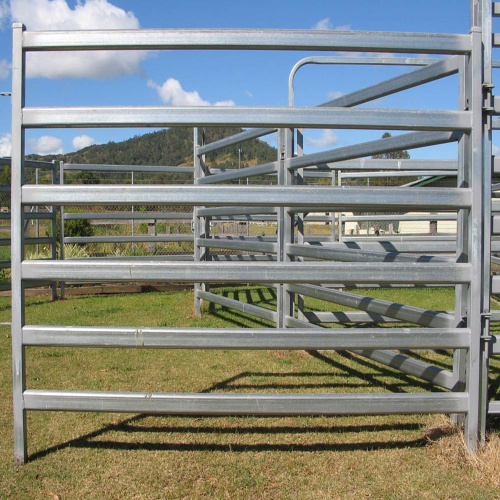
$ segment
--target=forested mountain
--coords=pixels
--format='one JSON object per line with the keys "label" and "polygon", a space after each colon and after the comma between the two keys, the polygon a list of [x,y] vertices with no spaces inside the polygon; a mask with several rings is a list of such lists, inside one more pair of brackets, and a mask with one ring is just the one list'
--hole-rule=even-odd
{"label": "forested mountain", "polygon": [[[30,159],[56,160],[68,163],[129,165],[193,166],[193,129],[185,127],[176,127],[139,136],[120,142],[110,142],[106,144],[90,146],[75,152],[61,155],[29,155]],[[219,151],[207,155],[206,163],[211,166],[219,168],[238,168],[239,156],[239,147],[242,150],[240,154],[242,167],[277,160],[277,150],[258,138],[239,145],[234,145]],[[206,142],[209,143],[242,131],[238,128],[223,127],[225,128],[206,128]],[[157,174],[157,182],[163,180],[164,175]],[[139,174],[136,181],[142,181]],[[169,180],[172,183],[172,175]]]}

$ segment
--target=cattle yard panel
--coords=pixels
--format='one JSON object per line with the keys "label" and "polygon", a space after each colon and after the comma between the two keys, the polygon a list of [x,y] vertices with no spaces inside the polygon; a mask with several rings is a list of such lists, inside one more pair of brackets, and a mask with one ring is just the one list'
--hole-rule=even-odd
{"label": "cattle yard panel", "polygon": [[[465,441],[472,452],[484,437],[487,312],[489,308],[489,219],[482,223],[491,201],[489,122],[484,120],[484,68],[491,64],[491,55],[481,47],[489,33],[484,20],[492,13],[485,1],[471,0],[472,26],[470,34],[386,33],[261,30],[147,30],[127,31],[29,32],[19,23],[13,28],[12,147],[12,334],[15,461],[22,464],[28,459],[26,411],[96,411],[212,415],[320,415],[410,413],[449,413],[465,419]],[[57,107],[45,108],[24,106],[26,53],[35,51],[90,50],[145,50],[219,50],[354,51],[419,54],[421,68],[315,107],[221,107]],[[210,349],[346,349],[384,364],[397,364],[400,370],[446,388],[446,392],[355,394],[217,394],[34,390],[25,385],[25,346],[49,346]],[[194,127],[194,185],[29,185],[25,183],[24,133],[32,127]],[[140,328],[126,328],[25,325],[24,288],[41,280],[52,283],[70,281],[162,281],[195,283],[195,313],[201,314],[201,300],[213,301],[273,321],[277,328]],[[194,262],[142,258],[25,260],[25,206],[135,206],[148,204],[169,207],[181,206],[193,207]],[[304,224],[318,212],[339,213],[347,211],[392,214],[396,212],[447,212],[457,220],[457,237],[403,238],[336,239],[334,230],[322,241],[304,234]],[[408,169],[435,176],[452,170],[457,180],[455,187],[350,187],[334,185],[349,161],[354,170],[365,169],[362,157],[446,143],[457,143],[457,163],[438,162],[430,167],[413,161]],[[455,311],[427,311],[401,304],[397,313],[383,300],[371,300],[368,308],[344,287],[357,286],[452,286],[456,288]],[[356,108],[357,104],[457,73],[459,101],[457,110],[412,110]],[[278,130],[277,160],[235,172],[211,170],[205,163],[206,153]],[[303,153],[303,131],[308,128],[389,130],[404,131],[401,135],[307,155]],[[372,317],[374,325],[389,318],[416,325],[411,328],[354,328],[339,330],[321,328],[335,316],[315,316],[303,308],[305,296],[361,309],[350,317],[355,324]],[[210,293],[209,283],[264,283],[276,288],[277,304],[275,312]],[[276,221],[276,237],[266,238],[246,236],[232,238],[211,234],[210,220],[215,218],[236,217]],[[456,353],[453,371],[443,370],[394,351],[408,349],[451,349]],[[202,127],[235,125],[248,129],[235,136],[206,145]],[[276,176],[275,185],[233,183],[254,176]],[[307,183],[307,179],[323,174],[327,170],[328,187]],[[222,255],[213,249],[239,250],[243,255]],[[432,54],[447,56],[430,62]],[[394,64],[390,55],[384,63]]]}

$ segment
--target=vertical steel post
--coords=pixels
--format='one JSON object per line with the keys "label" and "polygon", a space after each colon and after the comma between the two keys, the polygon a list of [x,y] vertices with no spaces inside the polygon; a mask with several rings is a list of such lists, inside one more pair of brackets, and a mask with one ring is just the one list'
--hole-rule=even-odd
{"label": "vertical steel post", "polygon": [[[469,233],[468,226],[469,210],[462,209],[457,212],[457,242],[456,259],[457,263],[464,263],[469,261],[468,246]],[[468,158],[469,136],[464,133],[458,144],[457,188],[464,188],[470,187],[470,171],[466,169],[469,162]],[[454,351],[453,359],[454,391],[460,392],[465,389],[466,372],[466,359],[467,351],[463,349]],[[466,317],[468,287],[462,284],[455,285],[455,317],[456,325],[460,326]],[[467,85],[467,63],[464,56],[460,62],[458,76],[459,74],[459,109],[464,110],[468,109]],[[452,414],[451,419],[454,424],[461,425],[465,422],[463,414]]]}
{"label": "vertical steel post", "polygon": [[[278,147],[279,160],[278,177],[278,185],[283,186],[292,185],[293,181],[293,176],[288,168],[288,160],[293,157],[293,129],[279,129],[278,136]],[[290,212],[287,207],[279,207],[278,212],[277,243],[278,244],[277,259],[277,263],[291,261],[286,251],[286,244],[294,242],[294,214]],[[278,284],[277,295],[277,306],[278,328],[285,328],[285,315],[293,316],[295,307],[294,304],[294,294],[289,292],[286,284]]]}
{"label": "vertical steel post", "polygon": [[[210,222],[208,218],[198,217],[197,209],[201,207],[193,207],[193,220],[194,242],[194,262],[199,262],[207,259],[208,253],[208,249],[198,245],[198,239],[202,237],[208,237],[209,227]],[[204,144],[204,134],[200,134],[199,128],[195,127],[193,133],[193,147],[194,169],[194,184],[198,184],[200,179],[205,175],[203,164],[204,158],[198,154],[198,147]],[[201,312],[202,300],[199,296],[198,291],[207,291],[208,287],[207,283],[194,283],[194,313],[196,317],[201,317]]]}
{"label": "vertical steel post", "polygon": [[[489,319],[491,286],[491,234],[492,208],[491,204],[492,194],[492,138],[491,117],[487,112],[483,112],[483,131],[482,135],[483,163],[483,296],[482,310],[483,314],[482,347],[481,345],[482,358],[480,409],[480,436],[481,444],[485,446],[486,426],[488,407],[488,384],[490,323]],[[482,34],[483,60],[482,59],[483,75],[482,79],[484,95],[490,104],[492,85],[492,0],[481,0],[479,20],[481,24]]]}
{"label": "vertical steel post", "polygon": [[[64,232],[65,234],[64,215],[65,211],[64,210],[64,206],[60,205],[60,260],[65,260],[65,237]],[[61,161],[59,164],[59,179],[60,185],[64,185],[64,162]],[[60,284],[60,295],[61,299],[65,299],[65,282],[61,281]]]}
{"label": "vertical steel post", "polygon": [[[56,261],[57,257],[57,209],[55,205],[51,205],[51,240],[52,238],[51,247],[51,258]],[[51,176],[51,180],[53,186],[57,183],[57,177],[56,164],[55,159],[52,163]],[[57,283],[55,282],[51,284],[52,300],[57,300]]]}
{"label": "vertical steel post", "polygon": [[23,395],[25,388],[25,350],[22,339],[22,330],[25,321],[24,288],[21,271],[21,264],[24,257],[24,238],[23,209],[21,193],[24,180],[24,145],[25,135],[22,120],[22,111],[25,99],[25,55],[23,49],[23,34],[25,26],[16,22],[13,26],[12,90],[12,149],[11,172],[11,269],[12,283],[11,287],[12,305],[12,340],[13,394],[14,444],[14,456],[16,464],[26,463],[27,457],[27,446],[26,413],[24,406]]}
{"label": "vertical steel post", "polygon": [[[40,236],[40,233],[39,220],[37,217],[35,220],[35,228],[36,236],[37,240]],[[39,185],[39,168],[35,168],[35,185]],[[37,242],[36,246],[36,250],[37,258],[39,258],[39,245]],[[33,208],[35,208],[35,213],[38,214],[39,212],[39,206],[37,205]]]}
{"label": "vertical steel post", "polygon": [[[335,226],[336,219],[336,215],[335,211],[331,211],[331,241],[334,242],[336,241]],[[336,171],[332,169],[331,174],[331,186],[334,187],[336,186]]]}
{"label": "vertical steel post", "polygon": [[[297,238],[297,243],[300,245],[304,244],[305,214],[303,213],[297,213],[296,216]],[[299,294],[297,297],[297,318],[302,321],[307,321],[304,314],[304,310],[305,306],[304,301],[304,296]],[[303,140],[303,129],[297,129],[296,133],[297,135],[297,157],[300,157],[304,155]],[[304,185],[304,169],[302,168],[295,171],[295,183],[298,185]],[[303,261],[303,257],[295,257],[296,260]]]}
{"label": "vertical steel post", "polygon": [[[342,210],[339,210],[337,219],[338,237],[338,242],[342,242],[343,238],[342,219]],[[342,173],[340,170],[337,172],[338,180],[337,185],[340,187],[342,184]]]}
{"label": "vertical steel post", "polygon": [[[277,228],[276,232],[277,236],[277,248],[276,261],[278,266],[284,259],[284,237],[285,213],[283,207],[278,207],[276,212],[277,214]],[[285,168],[286,148],[286,144],[285,129],[281,128],[278,131],[278,185],[284,185],[285,181],[285,177],[284,172]],[[276,328],[284,328],[284,319],[285,313],[283,284],[276,284],[277,308],[277,315]]]}
{"label": "vertical steel post", "polygon": [[[134,214],[135,208],[133,204],[131,207],[132,220],[131,218],[131,235],[133,238],[135,234],[134,221]],[[135,243],[136,242],[132,241],[132,255],[135,255]],[[134,183],[134,172],[131,172],[131,184],[133,187]]]}
{"label": "vertical steel post", "polygon": [[480,403],[480,384],[481,362],[480,352],[482,328],[482,310],[483,246],[483,225],[482,216],[483,202],[482,191],[483,187],[482,134],[483,130],[482,109],[483,103],[482,80],[482,47],[481,28],[475,25],[471,29],[472,50],[468,66],[469,80],[468,90],[469,109],[472,113],[472,127],[470,138],[469,150],[471,185],[473,194],[469,222],[469,256],[472,267],[472,276],[468,296],[468,325],[471,331],[471,343],[467,358],[467,389],[469,400],[469,410],[466,416],[465,425],[465,441],[470,452],[477,450],[479,435]]}

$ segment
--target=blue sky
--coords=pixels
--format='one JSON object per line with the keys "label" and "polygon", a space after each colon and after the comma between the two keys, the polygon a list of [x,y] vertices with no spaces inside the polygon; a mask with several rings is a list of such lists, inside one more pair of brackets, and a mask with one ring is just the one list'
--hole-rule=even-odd
{"label": "blue sky", "polygon": [[[467,33],[469,28],[469,0],[421,0],[417,2],[397,0],[329,0],[274,0],[245,2],[236,0],[178,0],[174,1],[158,0],[137,1],[129,0],[0,0],[0,91],[10,91],[11,23],[19,20],[34,30],[56,29],[181,28],[261,28],[401,31]],[[245,52],[156,51],[129,53],[64,53],[36,54],[28,61],[27,106],[148,105],[187,105],[286,106],[288,73],[296,61],[313,53],[269,52]],[[307,66],[299,71],[296,80],[296,105],[311,106],[409,70],[397,67]],[[27,131],[26,153],[70,152],[94,143],[122,140],[152,129],[57,129]],[[456,79],[450,78],[377,101],[369,106],[433,109],[457,109]],[[381,137],[382,131],[311,130],[306,133],[306,153]],[[0,156],[10,153],[10,97],[0,97]],[[453,158],[457,147],[450,145],[411,152],[413,158]]]}

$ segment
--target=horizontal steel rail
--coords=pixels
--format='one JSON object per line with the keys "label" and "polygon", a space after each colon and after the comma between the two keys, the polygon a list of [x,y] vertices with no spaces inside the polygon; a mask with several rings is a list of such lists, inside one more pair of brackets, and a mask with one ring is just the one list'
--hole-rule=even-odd
{"label": "horizontal steel rail", "polygon": [[22,262],[22,279],[71,280],[79,280],[83,281],[99,279],[114,281],[149,281],[199,282],[288,283],[362,283],[426,283],[430,284],[469,283],[471,276],[471,264],[362,263],[324,263],[273,263],[229,263],[197,262],[188,264],[172,262],[139,262],[133,261],[105,262],[87,259],[83,261],[55,261],[31,260]]}
{"label": "horizontal steel rail", "polygon": [[337,304],[365,311],[366,312],[371,312],[403,321],[413,323],[421,326],[441,328],[453,328],[457,326],[457,321],[454,316],[442,311],[433,311],[392,302],[342,291],[327,289],[318,286],[293,284],[287,288],[292,292]]}
{"label": "horizontal steel rail", "polygon": [[178,185],[174,186],[110,185],[46,185],[24,186],[22,190],[22,203],[28,205],[47,204],[70,205],[106,204],[127,205],[153,204],[194,206],[195,205],[220,206],[307,207],[304,211],[309,211],[318,207],[341,207],[344,211],[353,208],[375,208],[380,211],[399,209],[406,211],[410,209],[449,210],[459,208],[469,208],[471,203],[471,190],[467,188],[449,188],[445,190],[438,188],[383,188],[284,186],[200,186]]}
{"label": "horizontal steel rail", "polygon": [[[389,350],[350,350],[356,354],[371,359],[387,366],[390,366],[406,374],[414,376],[432,383],[435,385],[452,390],[456,383],[455,377],[452,372],[396,352]],[[286,316],[286,322],[287,326],[296,328],[307,327],[314,329],[323,329],[320,326],[293,318]]]}
{"label": "horizontal steel rail", "polygon": [[28,31],[23,34],[23,51],[78,50],[181,50],[185,49],[200,50],[309,50],[387,52],[393,53],[466,54],[472,50],[471,36],[455,34],[378,32],[295,30],[245,30],[227,29],[223,30],[203,29],[179,29],[177,30],[109,30],[79,31],[76,38],[74,31]]}
{"label": "horizontal steel rail", "polygon": [[276,129],[272,128],[266,129],[256,129],[246,130],[242,132],[219,140],[212,143],[197,147],[197,154],[202,155],[225,148],[226,147],[246,141],[258,138],[276,132]]}
{"label": "horizontal steel rail", "polygon": [[[25,159],[24,161],[24,165],[25,167],[36,168],[44,168],[53,169],[55,168],[55,164],[53,162],[49,162],[36,160],[31,160]],[[4,158],[0,158],[0,165],[10,166],[11,164],[11,158],[7,157],[2,157]]]}
{"label": "horizontal steel rail", "polygon": [[[51,244],[53,244],[55,240],[51,237],[31,237],[29,238],[24,238],[24,241],[25,245]],[[9,238],[0,238],[0,246],[11,246],[11,239]]]}
{"label": "horizontal steel rail", "polygon": [[118,235],[98,236],[78,237],[65,237],[64,241],[68,244],[80,244],[103,243],[121,243],[144,242],[193,242],[193,237],[190,233],[189,235],[128,235],[124,236]]}
{"label": "horizontal steel rail", "polygon": [[471,114],[467,111],[403,110],[326,108],[252,107],[221,107],[93,107],[23,108],[23,127],[30,128],[76,127],[118,127],[225,126],[315,128],[375,129],[447,131],[469,131],[471,127]]}
{"label": "horizontal steel rail", "polygon": [[417,240],[408,238],[396,240],[378,240],[374,237],[365,240],[359,239],[350,241],[336,242],[322,242],[322,246],[325,248],[337,249],[341,250],[358,249],[369,251],[404,252],[423,253],[427,254],[432,253],[456,253],[456,241],[452,240],[440,240],[434,237],[426,239]]}
{"label": "horizontal steel rail", "polygon": [[[242,215],[240,216],[213,216],[209,219],[212,221],[237,221],[242,222],[246,221],[257,222],[276,222],[276,216],[268,215],[269,216],[261,215],[256,216],[248,215]],[[309,218],[309,221],[315,220],[319,221],[320,220],[328,221],[331,222],[331,216],[329,217],[325,217],[322,219],[320,217],[316,218],[313,217]]]}
{"label": "horizontal steel rail", "polygon": [[244,255],[238,254],[240,255],[215,254],[211,254],[209,258],[213,261],[222,262],[226,261],[237,262],[260,261],[276,261],[276,256],[271,254],[259,255],[250,254]]}
{"label": "horizontal steel rail", "polygon": [[406,215],[398,214],[384,215],[380,214],[364,215],[355,215],[351,216],[347,215],[342,215],[342,222],[361,221],[427,221],[431,220],[440,221],[457,221],[457,214],[455,213],[451,214],[433,213],[431,214],[422,214],[420,215],[416,214]]}
{"label": "horizontal steel rail", "polygon": [[457,171],[443,170],[417,170],[415,171],[376,171],[372,172],[368,171],[360,172],[340,172],[339,175],[341,179],[348,178],[385,178],[427,176],[425,177],[440,176],[457,177]]}
{"label": "horizontal steel rail", "polygon": [[325,65],[388,65],[411,66],[424,66],[438,62],[440,60],[436,58],[402,57],[398,57],[382,56],[378,57],[348,56],[309,56],[298,61],[293,67],[289,75],[288,86],[289,104],[292,106],[295,100],[294,81],[297,71],[306,65],[314,64]]}
{"label": "horizontal steel rail", "polygon": [[[198,298],[236,310],[245,313],[252,315],[256,317],[274,322],[277,320],[277,312],[269,309],[244,302],[202,290],[196,290],[195,292]],[[246,328],[244,331],[248,331]]]}
{"label": "horizontal steel rail", "polygon": [[139,212],[141,211],[131,212],[87,212],[83,213],[71,212],[65,212],[63,216],[64,220],[80,220],[84,219],[95,220],[122,220],[124,219],[130,221],[131,219],[138,220],[155,220],[159,221],[166,220],[192,220],[193,214],[191,213],[183,213],[151,212]]}
{"label": "horizontal steel rail", "polygon": [[458,73],[459,63],[460,58],[456,56],[437,61],[422,68],[417,69],[367,87],[324,103],[319,106],[323,107],[348,107],[361,104],[396,93]]}
{"label": "horizontal steel rail", "polygon": [[238,250],[268,253],[277,253],[277,243],[263,241],[239,239],[224,238],[198,238],[196,241],[196,245],[208,248],[214,248]]}
{"label": "horizontal steel rail", "polygon": [[397,323],[400,321],[387,317],[372,313],[367,313],[363,311],[307,311],[303,313],[305,319],[309,322],[314,324],[329,323],[335,324],[360,323],[366,324],[367,323]]}
{"label": "horizontal steel rail", "polygon": [[493,275],[491,279],[491,293],[494,294],[500,294],[500,275]]}
{"label": "horizontal steel rail", "polygon": [[314,258],[315,259],[340,261],[345,262],[450,262],[450,260],[442,257],[421,254],[413,255],[400,252],[380,252],[356,249],[344,249],[323,247],[319,244],[308,244],[304,245],[294,244],[286,244],[286,251],[288,255]]}
{"label": "horizontal steel rail", "polygon": [[[299,329],[211,328],[164,328],[43,326],[28,325],[23,328],[23,344],[27,346],[108,347],[190,349],[247,349],[314,350],[377,349],[382,347],[400,349],[416,349],[467,348],[470,342],[470,331],[466,329],[393,328],[389,329],[327,329],[313,330],[306,328]],[[273,320],[274,311],[266,310],[258,313],[269,312],[267,319]],[[216,296],[211,298],[223,299],[226,297]],[[206,292],[202,293],[207,298]]]}
{"label": "horizontal steel rail", "polygon": [[490,401],[488,404],[488,414],[493,415],[500,415],[500,401]]}
{"label": "horizontal steel rail", "polygon": [[212,207],[210,208],[196,208],[196,215],[200,217],[224,216],[241,215],[264,214],[272,214],[276,215],[276,209],[267,207]]}
{"label": "horizontal steel rail", "polygon": [[413,132],[410,133],[343,147],[317,153],[292,158],[287,161],[287,166],[290,170],[294,170],[314,165],[320,163],[328,163],[358,158],[369,155],[381,154],[393,151],[401,148],[408,149],[416,148],[453,142],[457,142],[463,134],[455,132]]}
{"label": "horizontal steel rail", "polygon": [[198,180],[198,184],[210,184],[220,182],[224,182],[239,179],[274,173],[278,172],[278,162],[277,161],[269,163],[238,169],[230,170],[206,177],[203,177]]}
{"label": "horizontal steel rail", "polygon": [[24,217],[25,219],[36,220],[40,220],[53,219],[55,214],[50,212],[26,212],[24,213]]}
{"label": "horizontal steel rail", "polygon": [[[356,159],[339,161],[334,163],[329,163],[316,165],[314,170],[322,170],[326,171],[333,170],[340,170],[344,171],[357,170],[365,171],[382,170],[392,171],[421,170],[429,171],[430,170],[437,170],[456,171],[459,163],[455,160],[399,159],[384,159],[358,158]],[[500,170],[500,160],[498,163]],[[309,170],[313,167],[307,167]],[[343,171],[341,175],[345,175]]]}
{"label": "horizontal steel rail", "polygon": [[375,361],[394,368],[402,372],[428,381],[444,388],[452,390],[455,386],[457,382],[456,377],[452,372],[429,364],[402,354],[387,350],[377,350],[373,351],[367,350],[353,350],[352,352]]}
{"label": "horizontal steel rail", "polygon": [[440,413],[463,413],[468,411],[469,398],[467,393],[416,393],[394,394],[390,393],[346,394],[203,394],[177,393],[147,393],[80,391],[57,391],[28,389],[23,394],[25,410],[64,411],[126,412],[154,414],[229,415],[322,415]]}
{"label": "horizontal steel rail", "polygon": [[63,169],[66,171],[84,171],[107,172],[135,172],[168,173],[178,173],[194,175],[194,167],[168,166],[128,165],[78,164],[63,164]]}

